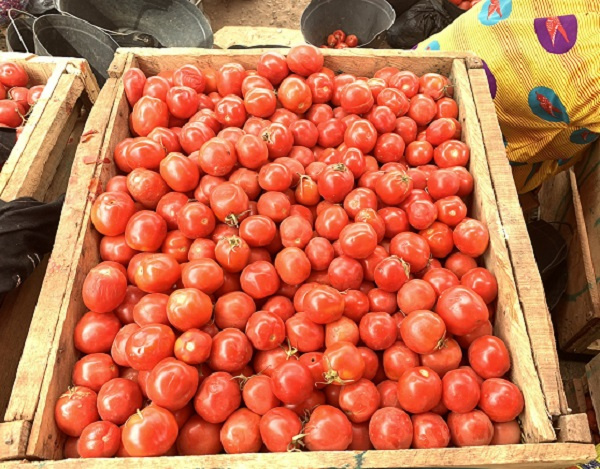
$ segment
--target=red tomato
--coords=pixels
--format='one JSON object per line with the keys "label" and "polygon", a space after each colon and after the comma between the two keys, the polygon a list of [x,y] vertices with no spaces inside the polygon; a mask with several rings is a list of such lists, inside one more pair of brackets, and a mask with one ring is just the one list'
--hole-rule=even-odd
{"label": "red tomato", "polygon": [[194,407],[199,416],[206,421],[213,424],[222,423],[241,405],[241,393],[239,385],[229,373],[219,371],[211,374],[203,380],[194,399]]}
{"label": "red tomato", "polygon": [[421,364],[434,370],[442,379],[448,371],[458,368],[462,360],[462,351],[457,341],[451,338],[447,338],[439,349],[429,354],[425,354],[421,356]]}
{"label": "red tomato", "polygon": [[462,348],[468,349],[472,342],[476,339],[480,337],[493,334],[493,328],[489,320],[480,326],[470,333],[456,338],[458,342]]}
{"label": "red tomato", "polygon": [[191,88],[197,93],[201,93],[205,91],[206,85],[206,81],[205,73],[193,65],[185,65],[180,67],[173,72],[172,79],[173,85],[183,87],[183,86]]}
{"label": "red tomato", "polygon": [[195,288],[207,294],[212,294],[222,286],[224,282],[224,276],[223,269],[213,259],[205,258],[191,261],[182,267],[182,283],[185,288]]}
{"label": "red tomato", "polygon": [[380,401],[380,396],[376,386],[370,381],[365,379],[361,379],[355,383],[343,386],[339,396],[339,404],[342,411],[347,415],[349,420],[354,423],[368,422],[371,417],[379,407]]}
{"label": "red tomato", "polygon": [[210,126],[203,122],[191,121],[183,126],[179,138],[181,146],[186,154],[191,155],[193,152],[201,149],[203,145],[211,139],[215,137],[215,131]]}
{"label": "red tomato", "polygon": [[123,75],[123,80],[126,96],[128,101],[131,106],[135,105],[143,95],[143,91],[146,83],[146,77],[140,69],[136,68],[129,68]]}
{"label": "red tomato", "polygon": [[494,434],[492,439],[489,445],[498,445],[515,444],[520,443],[521,439],[521,429],[518,422],[515,420],[511,420],[513,421],[498,423],[493,421]]}
{"label": "red tomato", "polygon": [[258,261],[246,266],[242,272],[240,279],[242,290],[256,300],[273,295],[279,289],[280,283],[280,279],[274,266],[270,263],[266,261]]}
{"label": "red tomato", "polygon": [[245,334],[238,329],[228,328],[217,333],[213,338],[211,355],[209,361],[209,366],[214,370],[220,371],[235,372],[241,370],[250,362],[252,355],[252,346]]}
{"label": "red tomato", "polygon": [[445,322],[448,332],[459,336],[468,334],[472,332],[483,323],[488,320],[489,314],[486,305],[480,296],[467,287],[461,286],[451,286],[442,293],[439,298],[435,310]]}
{"label": "red tomato", "polygon": [[408,232],[404,232],[398,234],[392,238],[390,245],[390,254],[397,256],[409,264],[411,272],[417,272],[425,268],[430,256],[430,249],[428,243],[420,236],[414,233]]}
{"label": "red tomato", "polygon": [[208,333],[195,329],[190,329],[177,338],[174,345],[174,353],[177,359],[190,365],[197,365],[206,362],[208,359],[210,354],[212,343],[212,338]]}
{"label": "red tomato", "polygon": [[121,324],[116,316],[112,313],[104,313],[88,312],[80,319],[75,327],[74,334],[74,344],[77,349],[86,354],[108,352],[110,351],[112,343],[120,328]]}
{"label": "red tomato", "polygon": [[124,448],[129,455],[135,457],[161,456],[168,452],[171,447],[175,444],[178,432],[178,428],[177,423],[172,413],[167,410],[155,405],[151,405],[141,410],[130,417],[122,428],[122,441]]}
{"label": "red tomato", "polygon": [[283,107],[295,113],[300,114],[307,111],[312,104],[312,96],[311,91],[305,80],[297,76],[290,76],[285,78],[278,89],[277,96]]}
{"label": "red tomato", "polygon": [[418,279],[413,279],[402,285],[397,294],[397,301],[399,309],[405,314],[408,314],[416,310],[431,310],[435,304],[437,296],[432,286],[426,281]]}
{"label": "red tomato", "polygon": [[494,378],[500,378],[506,374],[510,368],[511,363],[509,353],[504,343],[500,338],[491,335],[487,335],[475,339],[471,344],[468,351],[469,363],[478,375],[485,379]]}
{"label": "red tomato", "polygon": [[442,381],[436,372],[425,366],[413,368],[404,372],[398,381],[398,400],[403,409],[412,413],[419,413],[428,412],[438,405],[442,397]]}
{"label": "red tomato", "polygon": [[169,254],[156,253],[146,255],[140,262],[134,274],[135,283],[142,291],[150,293],[160,293],[169,290],[179,280],[181,273],[181,268],[177,261]]}
{"label": "red tomato", "polygon": [[[260,419],[259,415],[245,408],[241,408],[232,413],[223,425],[220,432],[220,439],[226,453],[231,454],[235,454],[256,452],[260,450],[262,443],[259,427]],[[243,438],[239,437],[243,434]]]}
{"label": "red tomato", "polygon": [[416,449],[420,449],[443,448],[447,447],[450,441],[450,433],[447,425],[441,416],[434,413],[424,413],[411,416],[413,427],[413,438],[412,447]]}
{"label": "red tomato", "polygon": [[344,413],[338,409],[329,405],[320,405],[312,413],[309,420],[306,425],[304,430],[305,436],[304,440],[306,447],[309,451],[342,451],[347,449],[352,440],[352,425]]}
{"label": "red tomato", "polygon": [[172,190],[179,192],[185,192],[193,190],[197,187],[200,177],[198,166],[190,159],[180,153],[170,153],[167,157],[160,162],[160,175]]}
{"label": "red tomato", "polygon": [[77,450],[81,458],[104,458],[113,457],[117,452],[119,448],[121,440],[121,430],[114,423],[106,422],[95,422],[88,425],[82,432],[77,445]]}
{"label": "red tomato", "polygon": [[477,267],[470,270],[463,275],[461,279],[461,284],[472,289],[475,293],[479,294],[488,305],[496,299],[498,291],[498,287],[496,279],[493,274],[486,269]]}
{"label": "red tomato", "polygon": [[452,272],[456,275],[459,280],[461,280],[463,275],[472,269],[476,268],[477,264],[476,260],[471,257],[459,252],[455,252],[448,257],[445,262],[444,267]]}
{"label": "red tomato", "polygon": [[368,347],[373,350],[384,350],[393,345],[396,340],[397,334],[397,328],[395,320],[389,314],[381,312],[373,312],[365,314],[360,321],[359,329],[361,341]]}
{"label": "red tomato", "polygon": [[417,310],[410,313],[401,323],[400,330],[402,339],[408,348],[419,354],[425,354],[433,352],[441,347],[446,333],[446,325],[440,316],[430,311],[424,310]]}
{"label": "red tomato", "polygon": [[14,62],[4,62],[0,64],[0,83],[4,86],[8,88],[19,87],[24,87],[28,84],[29,79],[28,75],[25,69],[20,65]]}
{"label": "red tomato", "polygon": [[56,424],[61,431],[70,436],[75,437],[79,437],[84,429],[90,424],[99,420],[99,417],[96,405],[97,399],[97,394],[92,390],[82,386],[74,386],[60,396],[56,403],[55,407],[54,416]]}
{"label": "red tomato", "polygon": [[447,422],[450,432],[452,442],[456,447],[471,446],[485,446],[489,445],[493,437],[493,426],[490,420],[485,413],[479,410],[475,410],[465,413],[459,413],[451,412],[447,418]]}
{"label": "red tomato", "polygon": [[323,365],[325,370],[324,377],[326,382],[342,385],[358,381],[362,377],[365,367],[365,363],[359,350],[352,343],[343,341],[332,345],[325,350],[323,357]]}
{"label": "red tomato", "polygon": [[315,47],[311,45],[300,45],[291,48],[288,53],[286,58],[287,64],[292,73],[307,77],[312,74],[320,71],[323,67],[324,58],[321,52]]}
{"label": "red tomato", "polygon": [[215,304],[214,315],[216,325],[221,329],[230,328],[244,329],[249,318],[256,310],[254,302],[250,296],[245,293],[239,291],[235,291],[223,295],[218,298]]}
{"label": "red tomato", "polygon": [[134,105],[130,119],[133,132],[138,135],[144,137],[148,135],[155,127],[169,127],[169,113],[167,104],[162,100],[148,96],[143,96]]}
{"label": "red tomato", "polygon": [[480,386],[474,375],[470,371],[463,369],[456,369],[448,372],[442,379],[443,389],[443,403],[450,411],[460,413],[466,413],[471,411],[478,405],[480,397]]}
{"label": "red tomato", "polygon": [[285,404],[299,404],[308,399],[312,391],[314,384],[312,375],[308,367],[300,361],[290,360],[282,363],[274,370],[271,376],[273,393],[279,400]]}
{"label": "red tomato", "polygon": [[386,377],[391,380],[398,381],[404,372],[415,367],[419,366],[419,358],[417,354],[411,350],[401,341],[397,341],[385,350],[383,356],[383,366]]}
{"label": "red tomato", "polygon": [[82,291],[83,301],[87,308],[93,311],[101,313],[106,313],[115,309],[124,300],[127,289],[127,278],[121,271],[112,265],[105,262],[91,269],[84,280]]}
{"label": "red tomato", "polygon": [[105,383],[101,388],[98,394],[97,403],[98,412],[102,420],[108,421],[121,426],[137,409],[141,408],[143,399],[141,391],[137,383],[131,380],[122,378],[115,378]]}
{"label": "red tomato", "polygon": [[185,407],[195,394],[198,387],[199,378],[197,369],[174,358],[165,358],[158,363],[152,370],[149,375],[146,384],[146,390],[149,398],[153,403],[171,411],[176,411]]}
{"label": "red tomato", "polygon": [[410,448],[413,437],[413,426],[410,417],[403,410],[393,407],[385,407],[376,411],[371,418],[369,425],[369,437],[375,449],[380,450],[391,450],[406,449]]}
{"label": "red tomato", "polygon": [[289,73],[288,65],[284,56],[277,52],[265,52],[260,58],[257,64],[257,71],[259,75],[266,78],[274,85],[279,85]]}
{"label": "red tomato", "polygon": [[247,380],[243,386],[243,392],[242,394],[244,403],[248,409],[259,415],[263,415],[272,409],[279,406],[282,403],[274,396],[272,388],[272,382],[270,377],[261,375],[254,375]]}
{"label": "red tomato", "polygon": [[157,363],[173,354],[173,348],[175,340],[175,336],[171,328],[162,324],[149,324],[132,333],[126,343],[125,349],[127,360],[130,366],[137,370],[152,370]]}
{"label": "red tomato", "polygon": [[417,76],[413,73],[409,71],[400,71],[394,75],[389,78],[388,83],[391,88],[396,88],[401,91],[405,94],[407,98],[413,98],[417,93],[419,89],[419,80]]}
{"label": "red tomato", "polygon": [[468,146],[463,142],[456,140],[447,140],[439,145],[434,151],[434,160],[436,165],[441,168],[447,168],[457,166],[466,166],[469,160],[470,152]]}
{"label": "red tomato", "polygon": [[103,384],[119,376],[118,366],[113,361],[110,355],[103,353],[93,353],[83,357],[75,363],[72,375],[72,381],[77,386],[82,386],[91,389],[95,392],[99,391]]}
{"label": "red tomato", "polygon": [[130,196],[124,192],[104,192],[95,200],[91,210],[91,219],[94,226],[101,234],[108,236],[116,236],[124,233],[127,224],[129,220],[136,211],[134,203]]}
{"label": "red tomato", "polygon": [[277,407],[264,414],[260,421],[259,427],[262,441],[270,452],[286,452],[293,446],[293,438],[301,433],[302,429],[302,424],[299,417],[291,410],[285,408]]}
{"label": "red tomato", "polygon": [[489,240],[489,233],[486,227],[480,221],[469,218],[466,218],[455,227],[453,234],[454,243],[461,252],[474,258],[478,257],[484,253],[488,246]]}
{"label": "red tomato", "polygon": [[246,325],[245,331],[248,338],[256,350],[270,350],[280,345],[285,340],[285,325],[282,319],[275,313],[264,311],[259,311],[250,316]]}

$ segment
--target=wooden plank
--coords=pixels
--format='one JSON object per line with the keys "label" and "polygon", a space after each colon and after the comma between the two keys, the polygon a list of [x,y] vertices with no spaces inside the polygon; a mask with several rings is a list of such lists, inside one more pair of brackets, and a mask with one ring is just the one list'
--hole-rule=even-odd
{"label": "wooden plank", "polygon": [[[325,57],[325,66],[329,67],[336,71],[341,71],[362,76],[373,76],[374,72],[386,66],[395,66],[401,69],[410,69],[415,73],[419,75],[429,72],[436,72],[449,75],[453,59],[462,59],[473,56],[468,53],[440,52],[364,49],[326,50],[322,52]],[[285,54],[289,49],[214,50],[186,48],[152,49],[148,48],[121,48],[117,50],[116,59],[121,54],[134,53],[139,63],[140,68],[148,75],[155,75],[164,70],[174,69],[186,64],[195,64],[204,67],[218,68],[229,62],[238,62],[248,69],[252,69],[256,67],[257,56],[267,51],[279,51]]]}
{"label": "wooden plank", "polygon": [[557,422],[559,430],[558,435],[558,441],[564,443],[591,443],[592,439],[589,425],[586,413],[577,413],[575,414],[559,416]]}
{"label": "wooden plank", "polygon": [[[522,391],[525,399],[525,407],[520,419],[522,425],[525,443],[555,441],[556,437],[548,412],[546,401],[532,355],[532,348],[520,303],[506,242],[506,227],[499,218],[500,205],[497,201],[490,177],[491,168],[489,168],[481,129],[471,90],[470,80],[464,62],[456,60],[453,66],[452,78],[455,86],[455,97],[459,106],[459,114],[463,129],[463,139],[469,145],[471,152],[470,169],[475,181],[474,208],[478,214],[474,212],[475,217],[487,224],[490,235],[490,246],[484,259],[486,267],[495,275],[498,282],[498,294],[496,318],[494,327],[496,335],[504,340],[511,355],[511,378]],[[556,374],[560,377],[557,363]],[[528,268],[535,269],[535,263]]]}
{"label": "wooden plank", "polygon": [[529,340],[534,362],[545,398],[548,412],[553,416],[565,414],[568,409],[560,376],[553,325],[546,303],[542,281],[538,271],[524,219],[520,208],[512,174],[508,161],[484,69],[468,70],[478,118],[480,122],[491,179],[498,203],[499,214],[509,255],[509,261],[512,266],[522,312],[519,316],[523,320]]}
{"label": "wooden plank", "polygon": [[[31,424],[26,421],[16,421],[14,422],[6,422],[0,423],[0,461],[3,461],[11,459],[17,459],[25,457],[25,452]],[[4,462],[2,466],[6,465]]]}
{"label": "wooden plank", "polygon": [[214,43],[218,48],[227,49],[234,45],[257,46],[273,45],[282,46],[291,46],[305,43],[303,36],[300,30],[294,29],[270,27],[242,26],[226,26],[218,30],[214,35]]}
{"label": "wooden plank", "polygon": [[[73,345],[72,332],[79,318],[87,311],[80,295],[83,282],[89,270],[100,261],[98,249],[100,235],[91,227],[90,214],[91,205],[100,188],[116,171],[111,159],[115,147],[120,141],[129,136],[128,121],[129,110],[122,81],[117,84],[114,94],[108,89],[112,104],[110,114],[106,123],[106,111],[100,125],[105,126],[102,134],[104,138],[95,161],[97,162],[93,178],[94,184],[90,184],[88,179],[78,178],[69,188],[69,193],[76,192],[86,195],[87,204],[83,208],[80,233],[75,243],[72,259],[76,261],[65,286],[62,287],[64,294],[56,325],[56,331],[48,359],[48,363],[40,392],[43,397],[39,401],[33,422],[27,452],[27,456],[45,459],[56,459],[62,456],[64,436],[57,428],[53,418],[55,401],[71,382],[70,373],[64,370],[72,370],[78,354]],[[65,230],[73,229],[68,223],[63,225],[62,218],[58,236]],[[89,121],[95,124],[91,115]]]}
{"label": "wooden plank", "polygon": [[263,469],[267,467],[320,468],[354,468],[358,469],[407,467],[416,468],[446,467],[504,469],[528,469],[549,468],[564,469],[579,462],[586,462],[596,457],[595,446],[587,444],[559,443],[557,444],[527,444],[462,448],[430,449],[387,451],[363,451],[263,453],[234,455],[218,455],[175,457],[163,457],[148,459],[139,458],[99,459],[82,460],[73,459],[58,461],[46,461],[25,466],[34,469],[38,468],[51,469],[103,469],[107,464],[114,469],[135,469],[148,466],[154,469],[193,468]]}
{"label": "wooden plank", "polygon": [[[70,131],[62,132],[68,122],[73,127],[77,115],[71,119],[72,114],[79,108],[76,104],[84,89],[83,81],[78,76],[63,74],[60,79],[51,99],[44,109],[44,113],[41,117],[20,156],[14,165],[13,170],[0,193],[0,197],[4,200],[11,200],[33,194],[39,187],[49,183],[54,175],[61,158],[61,148],[55,150],[57,146],[66,144],[66,140]],[[9,159],[14,155],[12,151]],[[34,114],[37,109],[34,105]]]}
{"label": "wooden plank", "polygon": [[581,413],[586,411],[585,392],[583,383],[581,378],[573,378],[575,379],[567,380],[563,381],[566,396],[569,407],[573,413]]}
{"label": "wooden plank", "polygon": [[600,418],[600,355],[596,355],[586,366],[586,377],[591,401],[597,419]]}
{"label": "wooden plank", "polygon": [[44,111],[49,104],[60,81],[62,74],[66,67],[66,63],[60,63],[56,67],[53,74],[48,80],[42,93],[32,112],[28,118],[27,122],[9,157],[5,163],[0,174],[0,198],[7,200],[4,195],[4,190],[29,142],[42,119],[45,116]]}
{"label": "wooden plank", "polygon": [[55,247],[49,262],[48,271],[51,275],[46,275],[40,296],[44,299],[35,310],[29,334],[17,372],[12,395],[5,416],[5,421],[22,420],[33,420],[40,395],[40,391],[58,321],[59,312],[64,301],[68,303],[69,297],[65,291],[70,273],[77,265],[76,248],[82,225],[82,216],[89,201],[88,196],[89,185],[94,181],[109,116],[106,110],[112,108],[115,101],[116,80],[109,80],[106,84],[96,106],[92,109],[84,130],[85,140],[79,144],[62,213]]}

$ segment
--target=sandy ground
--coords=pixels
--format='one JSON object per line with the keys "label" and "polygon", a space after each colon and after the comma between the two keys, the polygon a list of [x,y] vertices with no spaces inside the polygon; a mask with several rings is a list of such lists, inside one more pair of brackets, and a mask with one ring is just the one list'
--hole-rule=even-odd
{"label": "sandy ground", "polygon": [[210,20],[213,31],[217,31],[224,26],[242,25],[247,26],[266,26],[295,29],[300,29],[300,18],[305,7],[309,4],[311,0],[202,0],[203,8],[206,15]]}

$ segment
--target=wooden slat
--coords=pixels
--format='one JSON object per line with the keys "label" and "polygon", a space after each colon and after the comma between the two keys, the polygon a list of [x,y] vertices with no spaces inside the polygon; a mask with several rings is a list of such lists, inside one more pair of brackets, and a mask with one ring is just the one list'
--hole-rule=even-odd
{"label": "wooden slat", "polygon": [[[372,76],[377,70],[386,66],[395,66],[401,69],[409,69],[419,75],[429,72],[436,72],[449,75],[453,59],[464,59],[473,55],[468,53],[408,51],[397,50],[357,49],[346,49],[344,50],[323,50],[326,66],[338,71],[355,74],[359,76]],[[248,69],[256,68],[257,57],[267,51],[279,50],[277,49],[215,50],[184,48],[157,49],[143,48],[121,48],[117,50],[116,59],[122,54],[134,53],[138,60],[140,68],[148,75],[155,75],[164,70],[174,69],[186,64],[195,64],[205,67],[219,68],[224,64],[230,62],[238,62]],[[287,53],[287,48],[279,52]]]}
{"label": "wooden slat", "polygon": [[508,161],[490,93],[486,76],[484,70],[469,70],[469,76],[478,116],[481,126],[491,179],[498,202],[499,216],[501,221],[521,305],[520,322],[524,319],[525,331],[528,335],[534,362],[545,398],[548,412],[553,416],[566,414],[567,406],[560,376],[553,326],[546,303],[542,281],[538,271],[524,219],[520,208],[512,174]]}
{"label": "wooden slat", "polygon": [[558,435],[558,441],[564,443],[591,443],[592,439],[589,425],[587,415],[586,413],[577,413],[575,414],[559,416],[557,420],[557,425],[559,429]]}
{"label": "wooden slat", "polygon": [[82,216],[88,203],[88,186],[95,180],[94,176],[104,140],[104,134],[108,121],[107,109],[112,109],[115,100],[116,80],[108,81],[104,88],[104,92],[91,112],[84,130],[85,140],[79,144],[70,180],[70,186],[61,215],[60,224],[52,256],[49,262],[48,271],[51,275],[46,275],[40,296],[44,299],[35,310],[29,334],[18,369],[12,394],[5,416],[5,421],[22,420],[33,420],[38,403],[43,378],[49,358],[50,347],[53,342],[58,322],[59,312],[64,302],[69,302],[69,296],[66,292],[70,275],[77,265],[76,248],[82,225]]}
{"label": "wooden slat", "polygon": [[586,366],[586,378],[591,400],[597,419],[600,418],[600,355],[596,355]]}
{"label": "wooden slat", "polygon": [[[31,424],[26,421],[16,421],[14,422],[6,422],[0,423],[0,461],[23,458],[25,457],[25,452]],[[4,462],[1,466],[5,466]]]}
{"label": "wooden slat", "polygon": [[134,458],[123,458],[110,460],[96,459],[83,461],[74,459],[59,461],[50,461],[24,466],[33,469],[39,468],[50,469],[102,469],[108,466],[115,469],[137,469],[143,467],[150,467],[154,469],[193,468],[263,469],[267,467],[312,468],[354,468],[358,469],[411,467],[418,468],[446,467],[451,468],[528,469],[549,468],[564,469],[579,462],[586,462],[596,456],[594,445],[581,444],[557,443],[559,444],[528,444],[480,447],[387,451],[303,452],[173,457],[164,457],[148,459]]}
{"label": "wooden slat", "polygon": [[[73,346],[72,332],[78,320],[86,311],[80,294],[84,279],[90,269],[100,261],[98,249],[100,236],[91,226],[90,209],[97,192],[115,172],[112,157],[115,146],[130,134],[127,126],[129,110],[122,82],[118,82],[116,88],[107,88],[111,104],[109,115],[104,110],[103,115],[90,116],[86,130],[91,124],[95,130],[101,130],[104,137],[99,152],[93,159],[96,163],[92,185],[85,178],[78,178],[79,174],[74,171],[72,178],[77,181],[69,186],[69,193],[76,192],[88,196],[84,207],[80,233],[75,243],[72,259],[77,260],[63,289],[65,293],[58,315],[56,331],[48,359],[48,363],[41,390],[41,397],[33,421],[27,453],[29,457],[52,459],[61,458],[64,436],[57,428],[53,418],[54,404],[59,396],[71,382],[70,374],[64,370],[71,370],[77,358],[77,353]],[[63,224],[61,219],[58,236],[65,230],[71,230],[69,223]],[[90,154],[80,146],[83,158],[90,158]],[[98,123],[94,120],[95,116],[102,120]]]}
{"label": "wooden slat", "polygon": [[585,394],[582,379],[578,378],[575,378],[570,380],[564,380],[563,383],[567,400],[569,407],[573,413],[583,413],[586,411]]}
{"label": "wooden slat", "polygon": [[[497,278],[499,290],[495,323],[495,332],[506,344],[512,358],[511,378],[523,392],[525,403],[524,411],[520,417],[525,442],[553,442],[556,438],[546,405],[545,399],[534,363],[527,329],[521,308],[505,237],[505,227],[499,217],[500,207],[496,199],[496,195],[491,182],[481,129],[471,91],[471,86],[464,62],[456,60],[453,66],[453,80],[455,87],[455,97],[458,103],[460,119],[463,126],[463,138],[470,148],[471,154],[470,170],[474,177],[475,185],[474,215],[487,225],[490,235],[490,246],[485,258],[485,265]],[[535,263],[528,268],[535,269]]]}
{"label": "wooden slat", "polygon": [[[43,115],[35,125],[35,129],[14,165],[13,170],[0,193],[0,197],[4,200],[11,200],[32,194],[39,190],[45,191],[44,184],[49,184],[53,177],[60,160],[62,153],[60,148],[54,151],[57,145],[64,145],[78,115],[71,117],[77,108],[76,104],[84,88],[83,80],[73,75],[63,74],[60,79],[49,102],[45,106]],[[71,128],[62,133],[69,123]],[[34,108],[35,115],[37,104]],[[14,155],[14,149],[10,158]],[[21,142],[20,138],[17,145]]]}

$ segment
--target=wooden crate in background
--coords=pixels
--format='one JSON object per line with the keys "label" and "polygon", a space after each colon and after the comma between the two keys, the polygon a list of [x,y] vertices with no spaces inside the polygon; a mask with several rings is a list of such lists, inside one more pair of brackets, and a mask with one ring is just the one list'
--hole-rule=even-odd
{"label": "wooden crate in background", "polygon": [[595,144],[588,155],[570,170],[555,177],[544,184],[539,195],[541,207],[541,218],[549,222],[558,222],[557,227],[569,244],[568,259],[568,278],[567,291],[554,313],[559,347],[566,352],[577,353],[596,354],[600,352],[600,252],[600,144]]}
{"label": "wooden crate in background", "polygon": [[[564,468],[577,462],[589,460],[596,453],[580,430],[584,415],[569,415],[559,370],[552,325],[506,157],[484,71],[479,60],[467,55],[438,52],[416,52],[368,50],[333,51],[325,50],[325,67],[370,77],[378,69],[388,65],[410,70],[419,75],[434,71],[450,76],[453,81],[463,129],[463,139],[471,149],[470,169],[475,181],[471,213],[487,225],[490,232],[490,246],[482,262],[498,277],[499,293],[494,332],[506,342],[512,358],[511,378],[524,392],[525,408],[520,418],[525,444],[493,447],[387,451],[224,455],[151,459],[89,460],[87,464],[94,467],[107,464],[119,468],[138,467],[144,464],[154,467],[226,467],[263,468],[271,465],[295,467],[465,467]],[[90,211],[94,200],[107,180],[117,172],[111,158],[116,144],[129,135],[128,123],[129,109],[121,77],[130,67],[140,67],[148,76],[189,63],[216,68],[228,62],[239,62],[247,68],[254,68],[263,50],[225,51],[190,49],[120,49],[109,71],[111,77],[106,83],[86,124],[85,133],[91,137],[79,144],[59,229],[57,245],[48,265],[55,275],[46,277],[30,334],[51,341],[50,353],[29,342],[21,361],[4,423],[0,425],[0,435],[6,446],[3,457],[54,460],[30,464],[64,469],[83,467],[83,462],[76,460],[61,461],[64,438],[54,423],[54,408],[57,397],[71,384],[71,372],[78,355],[73,345],[73,330],[78,320],[86,311],[80,293],[85,276],[100,259],[98,249],[99,234],[90,225]],[[45,375],[41,386],[32,386],[32,376]]]}
{"label": "wooden crate in background", "polygon": [[[66,192],[76,149],[83,131],[88,113],[99,92],[97,83],[86,61],[79,59],[65,59],[35,56],[31,54],[9,53],[0,53],[0,62],[13,61],[24,67],[30,77],[29,86],[46,85],[38,102],[33,107],[22,132],[0,174],[0,200],[11,201],[20,197],[32,197],[39,201],[50,202]],[[0,384],[0,415],[4,414],[8,404],[16,372],[45,274],[49,256],[46,256],[28,279],[19,287],[6,295],[0,307]],[[38,344],[46,347],[49,354],[50,342]],[[41,381],[43,373],[36,378]],[[21,428],[13,425],[12,429]]]}

